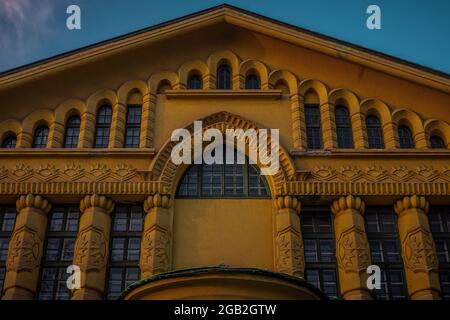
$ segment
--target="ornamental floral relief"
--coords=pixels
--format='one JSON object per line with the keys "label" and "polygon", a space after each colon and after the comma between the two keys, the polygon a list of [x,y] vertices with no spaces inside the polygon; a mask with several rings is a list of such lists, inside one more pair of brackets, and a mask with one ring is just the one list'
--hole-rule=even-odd
{"label": "ornamental floral relief", "polygon": [[299,235],[294,232],[290,231],[286,231],[278,235],[276,240],[277,248],[277,270],[280,272],[290,274],[297,276],[303,276],[304,268],[303,243]]}
{"label": "ornamental floral relief", "polygon": [[142,242],[141,251],[141,270],[144,272],[148,272],[152,274],[168,271],[169,269],[169,245],[170,241],[168,231],[160,228],[154,228],[149,230],[144,234]]}
{"label": "ornamental floral relief", "polygon": [[412,229],[407,233],[403,242],[402,254],[405,266],[415,272],[425,272],[438,269],[438,263],[435,249],[435,245],[430,232],[424,229],[420,226]]}
{"label": "ornamental floral relief", "polygon": [[31,272],[39,265],[42,253],[41,250],[42,241],[39,237],[37,231],[25,226],[24,226],[14,232],[11,238],[9,246],[9,251],[6,266],[7,264],[7,271],[11,270],[16,272],[24,270]]}
{"label": "ornamental floral relief", "polygon": [[94,270],[101,271],[106,265],[108,253],[107,241],[106,240],[103,231],[97,228],[90,226],[81,231],[78,237],[75,245],[75,249],[74,264],[80,266],[81,270],[86,271]]}
{"label": "ornamental floral relief", "polygon": [[346,272],[359,272],[366,269],[369,265],[370,252],[367,238],[364,231],[355,226],[352,226],[342,232],[337,242],[336,254],[338,261],[338,265]]}

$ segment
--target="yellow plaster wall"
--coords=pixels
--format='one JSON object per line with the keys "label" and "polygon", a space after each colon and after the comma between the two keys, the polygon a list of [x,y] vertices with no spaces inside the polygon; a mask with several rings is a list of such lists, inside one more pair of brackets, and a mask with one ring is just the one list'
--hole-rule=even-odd
{"label": "yellow plaster wall", "polygon": [[235,267],[253,267],[273,270],[273,224],[272,201],[267,199],[176,199],[174,205],[173,252],[173,269],[177,269],[224,264]]}

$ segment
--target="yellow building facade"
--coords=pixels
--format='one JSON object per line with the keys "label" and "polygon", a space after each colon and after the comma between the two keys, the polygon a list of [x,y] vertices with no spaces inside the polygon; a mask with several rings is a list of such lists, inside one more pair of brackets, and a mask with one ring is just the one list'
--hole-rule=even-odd
{"label": "yellow building facade", "polygon": [[[297,28],[229,6],[222,6],[1,74],[0,79],[0,276],[3,299],[222,299],[226,298],[323,299],[438,299],[450,297],[450,76]],[[214,128],[225,134],[227,129],[280,129],[279,170],[273,175],[261,176],[258,164],[230,165],[177,165],[170,160],[176,142],[170,140],[173,131],[185,127],[193,136],[195,120],[202,120],[203,130]],[[66,286],[68,265],[80,267],[81,286],[70,292]],[[369,290],[367,267],[374,264],[381,268],[381,289]],[[249,149],[255,141],[246,140]]]}

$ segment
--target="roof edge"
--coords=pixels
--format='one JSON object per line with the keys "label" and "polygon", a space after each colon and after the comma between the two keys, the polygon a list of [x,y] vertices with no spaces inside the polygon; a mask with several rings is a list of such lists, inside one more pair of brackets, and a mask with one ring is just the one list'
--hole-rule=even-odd
{"label": "roof edge", "polygon": [[[80,48],[9,70],[0,73],[0,90],[19,83],[23,80],[29,80],[40,76],[43,72],[50,71],[55,72],[69,67],[83,60],[115,53],[130,45],[136,45],[149,41],[156,41],[200,28],[205,25],[222,21],[289,42],[362,65],[446,92],[450,94],[450,74],[385,54],[309,30],[274,19],[237,7],[227,4],[222,4],[177,18],[139,30]],[[188,26],[179,27],[180,23],[188,22]]]}

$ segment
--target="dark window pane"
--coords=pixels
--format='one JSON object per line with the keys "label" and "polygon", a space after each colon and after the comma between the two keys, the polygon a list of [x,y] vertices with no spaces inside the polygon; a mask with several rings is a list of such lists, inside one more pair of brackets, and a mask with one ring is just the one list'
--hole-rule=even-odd
{"label": "dark window pane", "polygon": [[321,123],[319,105],[305,105],[306,131],[307,129],[307,140],[308,148],[313,149],[322,149],[322,140]]}
{"label": "dark window pane", "polygon": [[258,75],[254,74],[249,74],[246,78],[245,84],[245,88],[248,89],[260,89],[260,80]]}
{"label": "dark window pane", "polygon": [[381,127],[378,118],[374,116],[368,116],[366,119],[366,125],[368,142],[369,148],[376,149],[380,149],[384,147],[384,145]]}
{"label": "dark window pane", "polygon": [[33,148],[46,148],[47,146],[48,136],[48,132],[49,130],[47,126],[40,126],[35,130],[33,142]]}
{"label": "dark window pane", "polygon": [[107,148],[109,143],[110,127],[112,119],[112,109],[109,105],[105,105],[100,107],[97,113],[96,124],[96,131],[94,147],[97,148]]}
{"label": "dark window pane", "polygon": [[78,140],[80,128],[80,118],[77,116],[73,116],[68,119],[68,120],[66,124],[66,130],[65,134],[64,147],[67,148],[76,148],[78,144]]}
{"label": "dark window pane", "polygon": [[435,135],[430,137],[430,144],[431,148],[445,148],[445,145],[444,140],[440,137]]}
{"label": "dark window pane", "polygon": [[1,145],[1,148],[7,148],[7,149],[11,148],[15,148],[16,146],[17,139],[16,136],[7,136],[3,141]]}
{"label": "dark window pane", "polygon": [[188,82],[188,89],[202,89],[202,80],[199,74],[194,74],[190,76]]}
{"label": "dark window pane", "polygon": [[336,133],[337,134],[338,146],[340,148],[353,148],[353,141],[351,124],[348,109],[344,106],[336,106],[335,111]]}
{"label": "dark window pane", "polygon": [[398,128],[398,132],[399,142],[400,148],[414,148],[414,142],[410,128],[406,126],[399,126]]}
{"label": "dark window pane", "polygon": [[217,89],[231,89],[231,69],[230,65],[227,64],[223,64],[218,67],[217,74]]}

